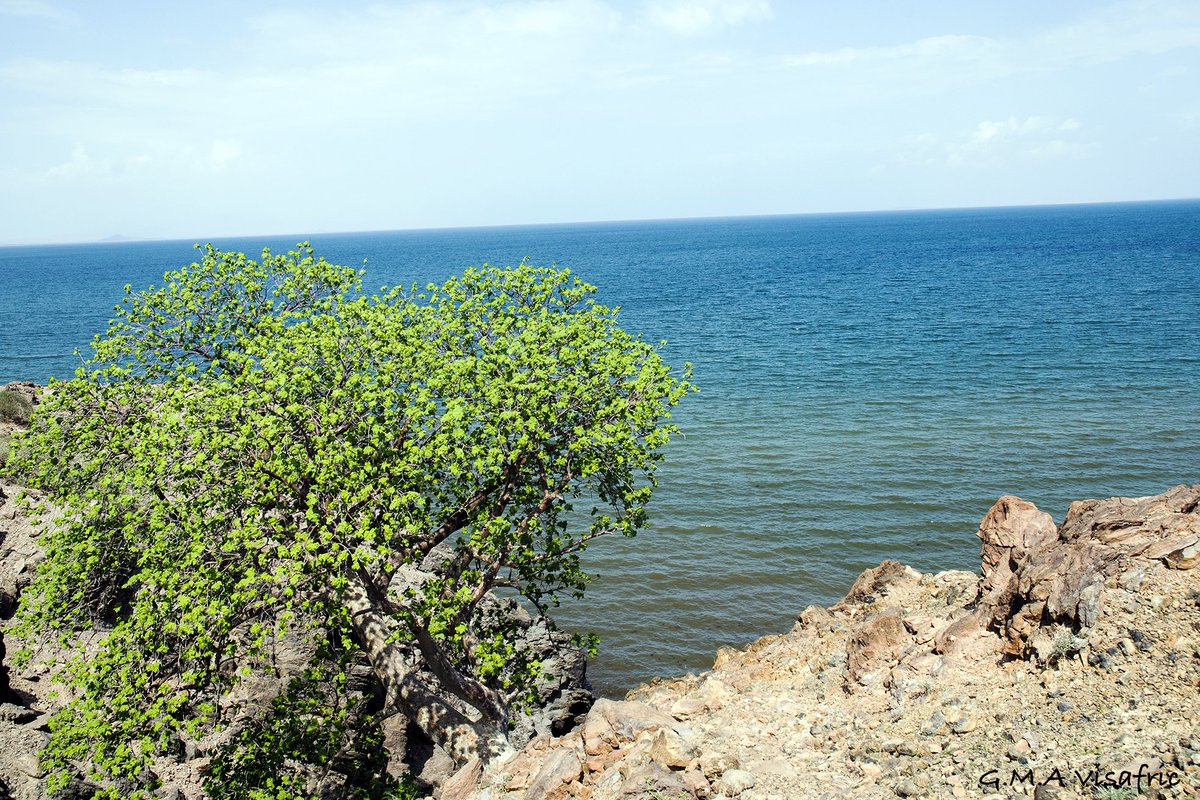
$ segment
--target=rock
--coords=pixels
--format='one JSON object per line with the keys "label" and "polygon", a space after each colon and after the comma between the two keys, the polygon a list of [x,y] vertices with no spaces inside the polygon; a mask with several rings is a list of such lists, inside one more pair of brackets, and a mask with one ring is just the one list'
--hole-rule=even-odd
{"label": "rock", "polygon": [[902,782],[895,788],[895,793],[900,797],[918,797],[925,796],[925,791],[914,781],[910,779]]}
{"label": "rock", "polygon": [[431,746],[424,761],[418,761],[412,765],[416,772],[415,779],[419,786],[431,788],[440,786],[458,770],[453,760],[443,749]]}
{"label": "rock", "polygon": [[688,766],[696,755],[695,748],[691,741],[691,737],[685,737],[676,730],[672,729],[660,729],[655,736],[648,753],[651,759],[665,767],[682,769]]}
{"label": "rock", "polygon": [[1009,759],[1023,763],[1027,761],[1032,754],[1032,748],[1027,740],[1022,738],[1009,747],[1007,751],[1007,755]]}
{"label": "rock", "polygon": [[525,800],[557,800],[566,796],[565,787],[582,775],[582,764],[577,755],[570,749],[560,748],[551,752],[524,795]]}
{"label": "rock", "polygon": [[819,633],[831,631],[837,627],[837,621],[827,608],[810,604],[797,618],[797,627]]}
{"label": "rock", "polygon": [[409,743],[408,739],[409,719],[399,712],[386,717],[381,724],[383,735],[382,745],[389,756],[387,766],[387,771],[392,778],[399,779],[409,773],[410,766],[407,760]]}
{"label": "rock", "polygon": [[891,669],[898,660],[903,649],[912,643],[912,638],[904,625],[901,612],[893,607],[873,614],[853,629],[847,643],[846,651],[848,675],[851,681],[862,683],[869,673]]}
{"label": "rock", "polygon": [[873,602],[893,588],[906,585],[915,585],[921,579],[921,573],[894,560],[884,560],[878,567],[866,570],[860,574],[845,597],[832,608],[835,612],[851,606]]}
{"label": "rock", "polygon": [[688,790],[681,773],[675,773],[658,764],[651,762],[630,771],[619,789],[619,795],[632,798],[656,797],[671,798],[688,794]]}
{"label": "rock", "polygon": [[707,704],[702,698],[694,697],[684,697],[672,704],[670,711],[671,715],[680,720],[686,720],[703,713],[707,708]]}
{"label": "rock", "polygon": [[982,605],[992,608],[1008,608],[1017,589],[1017,574],[1027,556],[1032,552],[1045,547],[1057,539],[1057,529],[1051,516],[1037,509],[1034,505],[1013,496],[1001,497],[985,515],[976,534],[981,541],[982,581],[981,585]]}
{"label": "rock", "polygon": [[1200,564],[1200,535],[1185,535],[1152,546],[1145,551],[1145,556],[1160,559],[1169,567],[1175,569],[1191,569]]}
{"label": "rock", "polygon": [[717,785],[718,791],[731,796],[736,796],[755,786],[756,782],[753,774],[747,771],[739,769],[729,769],[722,775]]}
{"label": "rock", "polygon": [[438,800],[463,800],[468,797],[478,784],[483,773],[483,762],[476,757],[467,763],[446,781],[442,785]]}
{"label": "rock", "polygon": [[43,772],[38,758],[34,753],[18,755],[14,760],[10,762],[20,773],[30,777],[39,778],[43,776]]}
{"label": "rock", "polygon": [[976,722],[962,709],[951,707],[944,712],[944,719],[950,731],[957,734],[961,734],[968,733],[975,730],[977,726]]}
{"label": "rock", "polygon": [[676,719],[646,704],[637,702],[600,699],[594,704],[584,720],[581,731],[585,753],[589,755],[602,755],[618,747],[622,742],[631,741],[642,732],[675,727]]}
{"label": "rock", "polygon": [[756,762],[750,765],[750,769],[748,771],[755,775],[773,775],[788,779],[794,779],[798,778],[800,773],[797,770],[789,761],[781,758],[777,758],[768,760]]}
{"label": "rock", "polygon": [[1062,788],[1056,784],[1048,783],[1042,783],[1035,788],[1033,796],[1034,800],[1054,800],[1059,797],[1062,792]]}
{"label": "rock", "polygon": [[697,769],[688,769],[683,772],[681,776],[685,789],[692,796],[701,800],[712,795],[712,789],[710,784],[701,772]]}
{"label": "rock", "polygon": [[[24,725],[37,719],[41,714],[37,711],[23,706],[16,703],[5,702],[0,704],[0,722],[5,722],[17,725]],[[19,698],[13,693],[13,698],[19,700]]]}
{"label": "rock", "polygon": [[699,758],[700,767],[705,777],[711,781],[716,780],[725,773],[740,768],[740,761],[730,753],[709,750],[702,753]]}

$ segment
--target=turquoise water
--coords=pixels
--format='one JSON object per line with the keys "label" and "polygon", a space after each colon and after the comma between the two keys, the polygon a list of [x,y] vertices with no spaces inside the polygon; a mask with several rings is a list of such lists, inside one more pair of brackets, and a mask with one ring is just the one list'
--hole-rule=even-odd
{"label": "turquoise water", "polygon": [[[837,599],[861,569],[893,557],[922,569],[977,568],[976,523],[1000,494],[1018,493],[1060,518],[1073,498],[1156,493],[1174,484],[1200,482],[1200,201],[329,235],[311,237],[319,253],[345,264],[366,264],[368,285],[437,280],[477,263],[558,262],[600,286],[603,301],[623,306],[623,324],[653,340],[666,339],[671,362],[693,361],[700,391],[676,415],[687,436],[672,443],[652,508],[653,526],[633,541],[602,541],[587,554],[596,579],[585,602],[566,605],[558,615],[564,625],[601,633],[602,649],[591,675],[602,691],[617,692],[647,678],[709,667],[715,648],[786,630],[805,605]],[[123,284],[146,285],[195,256],[187,242],[0,248],[0,381],[70,375],[73,350],[103,328]],[[304,236],[214,242],[222,247],[283,249]]]}

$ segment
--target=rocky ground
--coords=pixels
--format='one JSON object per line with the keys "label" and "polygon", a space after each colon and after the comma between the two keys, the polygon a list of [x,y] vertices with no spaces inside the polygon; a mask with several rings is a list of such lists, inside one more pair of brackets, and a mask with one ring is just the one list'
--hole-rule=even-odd
{"label": "rocky ground", "polygon": [[467,767],[443,789],[443,800],[666,798],[1005,798],[1146,797],[1200,797],[1200,569],[1200,486],[1179,487],[1157,497],[1075,502],[1062,525],[1018,498],[1003,497],[981,523],[983,573],[922,574],[891,561],[864,573],[837,606],[804,610],[790,633],[764,638],[742,651],[722,650],[710,672],[640,687],[621,702],[600,700],[578,730],[557,739],[541,738],[507,761]]}

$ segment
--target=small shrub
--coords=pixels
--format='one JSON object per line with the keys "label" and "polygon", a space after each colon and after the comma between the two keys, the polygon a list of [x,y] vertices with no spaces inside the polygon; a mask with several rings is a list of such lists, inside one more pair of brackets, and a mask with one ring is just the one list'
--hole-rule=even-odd
{"label": "small shrub", "polygon": [[1063,628],[1058,631],[1054,637],[1052,645],[1052,660],[1061,660],[1073,652],[1075,643],[1075,637],[1071,631],[1067,628]]}
{"label": "small shrub", "polygon": [[1122,787],[1102,787],[1097,790],[1097,797],[1101,800],[1133,800],[1137,796],[1133,789]]}
{"label": "small shrub", "polygon": [[32,402],[22,394],[7,390],[0,390],[0,421],[16,423],[22,425],[28,425],[32,411]]}

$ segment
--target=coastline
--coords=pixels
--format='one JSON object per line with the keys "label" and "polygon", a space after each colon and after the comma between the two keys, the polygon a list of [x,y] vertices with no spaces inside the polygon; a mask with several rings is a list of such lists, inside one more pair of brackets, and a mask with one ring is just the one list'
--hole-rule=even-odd
{"label": "coastline", "polygon": [[770,798],[1046,798],[1135,797],[1195,797],[1200,789],[1200,569],[1200,485],[1176,487],[1159,496],[1075,502],[1061,525],[1019,498],[1002,497],[981,522],[983,572],[952,571],[926,575],[891,560],[863,573],[843,600],[829,608],[807,607],[789,633],[761,638],[743,650],[720,650],[710,671],[642,685],[621,701],[599,700],[580,729],[557,739],[538,739],[507,762],[465,770],[448,783],[441,799],[612,800],[631,797]]}

